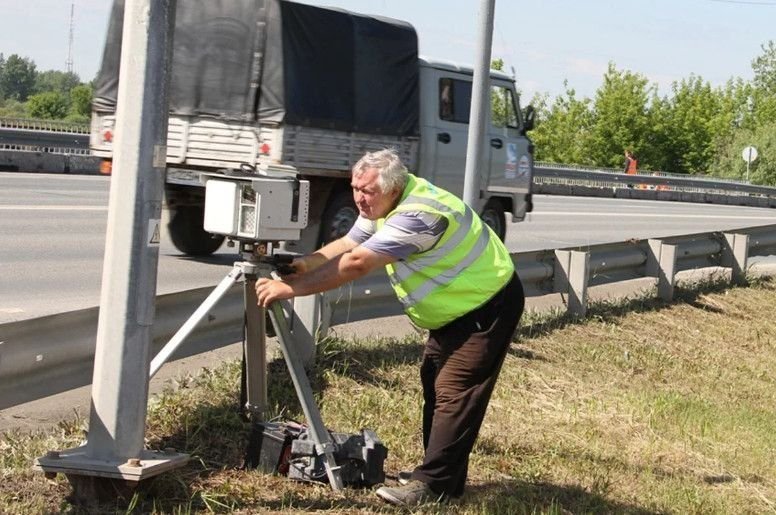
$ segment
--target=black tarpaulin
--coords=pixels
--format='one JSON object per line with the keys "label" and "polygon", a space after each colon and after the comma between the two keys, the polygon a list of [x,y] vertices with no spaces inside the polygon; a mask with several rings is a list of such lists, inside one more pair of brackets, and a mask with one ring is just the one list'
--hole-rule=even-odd
{"label": "black tarpaulin", "polygon": [[[282,123],[357,132],[404,135],[417,135],[419,102],[417,39],[414,29],[406,22],[278,0],[178,0],[170,93],[170,113],[182,115],[211,116],[218,119]],[[120,29],[123,16],[123,0],[115,0],[102,65],[96,84],[94,109],[101,112],[113,112],[115,108],[121,45]]]}
{"label": "black tarpaulin", "polygon": [[285,106],[287,123],[332,128],[351,131],[406,134],[416,132],[418,123],[418,66],[417,39],[414,29],[408,23],[332,9],[326,9],[289,2],[281,2],[282,18],[282,35],[285,81]]}
{"label": "black tarpaulin", "polygon": [[[181,0],[177,3],[173,51],[173,62],[169,96],[170,112],[183,115],[201,115],[233,120],[250,120],[254,118],[255,99],[261,66],[262,31],[257,29],[265,13],[263,0]],[[124,0],[115,0],[113,8],[101,69],[96,82],[94,108],[98,111],[114,112],[116,103],[121,46],[121,29],[123,22]]]}

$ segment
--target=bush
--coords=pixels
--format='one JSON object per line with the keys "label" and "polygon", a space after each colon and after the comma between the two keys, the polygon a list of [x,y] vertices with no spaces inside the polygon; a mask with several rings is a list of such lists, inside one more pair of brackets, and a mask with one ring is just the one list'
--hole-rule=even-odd
{"label": "bush", "polygon": [[30,97],[27,102],[27,111],[30,117],[34,118],[49,119],[61,119],[67,116],[70,107],[69,102],[66,96],[58,92],[47,92],[37,94]]}

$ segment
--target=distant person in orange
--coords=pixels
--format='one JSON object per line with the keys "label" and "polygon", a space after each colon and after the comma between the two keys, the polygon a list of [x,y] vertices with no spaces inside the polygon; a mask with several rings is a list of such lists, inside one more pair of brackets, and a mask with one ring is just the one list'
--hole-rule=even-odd
{"label": "distant person in orange", "polygon": [[[625,150],[624,155],[625,153],[624,173],[631,175],[637,174],[638,161],[635,156],[631,150]],[[633,188],[633,184],[627,184],[628,188]]]}
{"label": "distant person in orange", "polygon": [[627,174],[636,174],[637,172],[638,161],[632,151],[628,150],[625,150],[625,165],[624,172]]}

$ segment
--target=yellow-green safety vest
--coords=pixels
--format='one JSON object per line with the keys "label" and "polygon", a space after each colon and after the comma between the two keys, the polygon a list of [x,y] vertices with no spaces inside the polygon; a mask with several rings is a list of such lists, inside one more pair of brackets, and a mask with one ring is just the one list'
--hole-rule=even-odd
{"label": "yellow-green safety vest", "polygon": [[386,265],[386,270],[394,290],[405,311],[415,324],[426,329],[436,329],[481,306],[509,282],[514,272],[514,265],[507,249],[495,233],[462,200],[424,180],[410,174],[408,183],[395,209],[376,222],[379,229],[390,217],[400,212],[426,212],[444,217],[448,223],[447,228],[435,246],[424,252],[410,255],[407,259]]}

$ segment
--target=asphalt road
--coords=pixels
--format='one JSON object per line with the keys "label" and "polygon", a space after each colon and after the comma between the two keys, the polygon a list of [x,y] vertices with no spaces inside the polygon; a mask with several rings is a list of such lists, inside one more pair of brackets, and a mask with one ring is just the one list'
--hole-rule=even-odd
{"label": "asphalt road", "polygon": [[[77,176],[49,174],[0,173],[0,323],[95,306],[99,303],[110,178],[101,176]],[[776,210],[741,207],[683,203],[573,197],[539,196],[535,198],[535,210],[525,222],[508,226],[507,245],[512,252],[574,246],[746,227],[776,223]],[[214,285],[226,275],[237,258],[235,251],[225,246],[211,257],[194,259],[181,255],[167,240],[161,244],[157,290],[159,294]]]}

